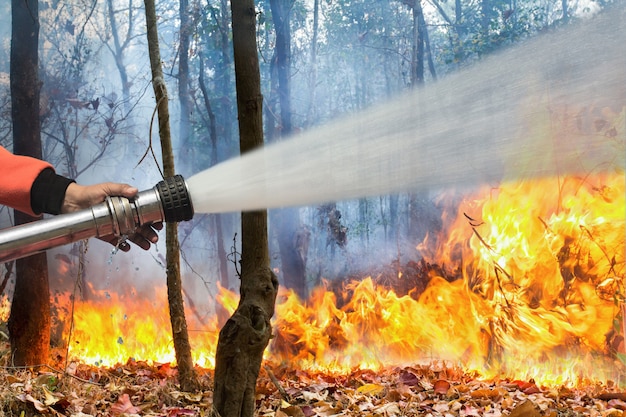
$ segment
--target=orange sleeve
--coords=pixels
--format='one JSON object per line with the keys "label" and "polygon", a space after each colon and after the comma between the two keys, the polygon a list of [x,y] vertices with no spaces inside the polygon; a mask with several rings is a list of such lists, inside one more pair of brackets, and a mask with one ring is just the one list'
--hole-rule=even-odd
{"label": "orange sleeve", "polygon": [[31,188],[33,183],[39,174],[46,168],[54,168],[49,163],[35,158],[24,156],[15,155],[0,146],[0,204],[8,206],[33,216],[37,215],[32,211],[31,202]]}

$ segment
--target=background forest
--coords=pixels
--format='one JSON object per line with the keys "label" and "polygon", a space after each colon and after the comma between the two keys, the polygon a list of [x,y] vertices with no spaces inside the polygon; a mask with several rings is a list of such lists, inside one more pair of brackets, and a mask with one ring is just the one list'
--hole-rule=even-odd
{"label": "background forest", "polygon": [[[431,83],[503,47],[571,21],[593,15],[610,4],[611,0],[379,0],[375,1],[266,0],[256,1],[266,142],[272,142],[349,113],[353,113],[421,84]],[[161,161],[156,132],[150,132],[154,103],[145,32],[145,16],[141,0],[41,0],[40,5],[40,58],[42,138],[44,158],[54,164],[59,172],[86,184],[105,181],[127,182],[146,190],[161,179],[156,161]],[[356,276],[372,267],[419,257],[415,248],[428,232],[441,228],[437,192],[383,196],[318,206],[273,210],[269,213],[270,257],[282,283],[304,297],[320,280]],[[161,51],[170,97],[170,109],[177,169],[185,178],[238,154],[237,119],[229,8],[227,0],[157,1]],[[217,215],[197,215],[193,221],[180,225],[184,288],[203,304],[214,295],[217,281],[227,288],[237,288],[236,269],[240,244],[239,213],[225,213]],[[151,276],[158,276],[163,268],[163,251],[160,247],[144,254],[136,249],[131,256],[112,256],[110,246],[92,240],[83,274],[94,288],[112,288],[126,281],[138,291],[152,287]],[[9,92],[10,2],[1,3],[0,58],[0,143],[11,149],[10,96]],[[78,245],[55,250],[50,280],[54,290],[71,285],[66,276],[76,274]],[[10,210],[0,207],[0,226],[5,227],[12,223]],[[283,77],[289,80],[288,90],[278,81]]]}

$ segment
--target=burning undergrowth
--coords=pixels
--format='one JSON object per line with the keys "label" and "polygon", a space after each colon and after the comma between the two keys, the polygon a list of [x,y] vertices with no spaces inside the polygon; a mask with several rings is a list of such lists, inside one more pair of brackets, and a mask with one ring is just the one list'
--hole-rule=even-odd
{"label": "burning undergrowth", "polygon": [[[276,363],[287,362],[297,369],[339,374],[358,369],[376,370],[442,361],[487,378],[508,377],[551,385],[576,385],[583,380],[621,380],[623,371],[623,317],[625,232],[625,182],[623,171],[585,177],[546,178],[487,187],[467,197],[441,216],[447,220],[438,235],[429,235],[415,248],[417,261],[397,262],[366,277],[330,282],[313,290],[308,300],[301,300],[291,291],[280,289],[273,324],[275,336],[265,358]],[[91,290],[89,300],[77,300],[73,306],[67,293],[55,296],[59,323],[66,324],[58,339],[66,343],[69,357],[91,365],[112,366],[132,358],[167,364],[174,361],[165,288],[155,288],[149,298],[132,292],[119,293]],[[225,318],[189,307],[187,315],[195,364],[212,369],[219,330]],[[225,312],[232,313],[237,304],[238,294],[219,287],[216,301]]]}
{"label": "burning undergrowth", "polygon": [[618,379],[623,372],[624,220],[624,176],[620,174],[582,178],[572,177],[539,179],[484,189],[455,207],[456,215],[440,236],[429,236],[417,247],[422,260],[395,265],[368,278],[316,289],[305,304],[292,294],[280,295],[276,311],[277,337],[271,347],[272,354],[309,369],[351,369],[355,367],[377,369],[393,364],[410,364],[416,361],[445,360],[488,377],[502,375],[557,384],[566,382],[573,384],[582,379]]}
{"label": "burning undergrowth", "polygon": [[[339,375],[295,369],[291,366],[275,364],[268,361],[262,369],[257,384],[256,407],[258,415],[267,417],[396,416],[488,416],[492,417],[509,416],[523,417],[593,416],[614,417],[623,416],[626,409],[626,395],[619,391],[616,382],[600,383],[591,380],[577,388],[562,386],[542,386],[531,380],[500,379],[482,380],[476,375],[438,361],[425,365],[398,367],[379,370],[355,370]],[[202,388],[194,393],[180,392],[177,387],[177,370],[168,364],[148,364],[144,362],[129,361],[113,367],[97,367],[73,363],[64,374],[53,367],[41,368],[39,372],[14,370],[0,374],[3,381],[0,390],[0,411],[7,416],[32,416],[41,415],[82,417],[111,416],[150,416],[167,417],[190,416],[211,416],[212,398],[212,372],[201,368],[197,368]]]}
{"label": "burning undergrowth", "polygon": [[[283,288],[277,300],[273,339],[267,351],[266,364],[258,384],[258,415],[292,416],[371,415],[498,415],[552,416],[579,415],[620,416],[625,406],[620,389],[624,387],[623,340],[625,193],[623,172],[590,177],[546,179],[485,189],[455,205],[439,235],[430,235],[416,247],[417,261],[396,262],[364,278],[329,283],[314,290],[306,301]],[[206,389],[193,395],[178,393],[165,288],[153,288],[151,298],[133,292],[119,293],[91,290],[89,299],[72,302],[69,294],[57,294],[54,299],[58,323],[66,324],[59,332],[58,364],[35,373],[13,371],[4,375],[3,408],[7,413],[25,406],[48,414],[88,416],[132,414],[165,416],[207,415],[211,402],[211,372],[221,317],[187,308],[193,354]],[[237,306],[238,295],[221,287],[215,301],[230,314]],[[5,365],[10,363],[7,350],[3,356]]]}

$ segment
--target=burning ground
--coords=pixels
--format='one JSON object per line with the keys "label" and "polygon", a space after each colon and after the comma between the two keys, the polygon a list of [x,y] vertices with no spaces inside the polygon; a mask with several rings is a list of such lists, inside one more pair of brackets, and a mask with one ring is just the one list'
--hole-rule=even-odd
{"label": "burning ground", "polygon": [[[442,213],[448,220],[437,236],[429,235],[417,248],[419,260],[393,264],[364,278],[329,283],[314,290],[305,302],[284,289],[278,297],[274,322],[274,334],[258,384],[257,408],[259,415],[277,416],[390,415],[475,416],[621,416],[625,410],[623,320],[625,229],[625,179],[622,171],[589,176],[538,179],[482,189]],[[170,416],[210,414],[213,359],[220,323],[236,308],[237,294],[221,288],[216,300],[227,314],[206,316],[193,309],[188,310],[194,358],[205,389],[193,394],[178,392],[164,288],[156,288],[152,297],[92,291],[90,300],[72,303],[68,293],[55,296],[58,323],[73,323],[59,330],[61,345],[54,366],[28,372],[5,368],[1,405],[6,415],[20,415],[20,410],[55,415],[96,416],[129,414]],[[2,360],[7,367],[11,360],[6,349]]]}
{"label": "burning ground", "polygon": [[[625,396],[613,381],[603,384],[591,381],[574,388],[563,386],[544,387],[533,382],[508,379],[485,381],[472,374],[439,362],[419,366],[391,368],[377,371],[359,370],[343,374],[297,370],[288,365],[273,365],[268,362],[262,370],[257,385],[257,411],[259,416],[286,417],[337,416],[538,416],[623,416],[626,408]],[[27,416],[42,415],[87,417],[92,416],[209,416],[212,402],[212,379],[210,370],[198,369],[204,389],[194,393],[179,392],[176,383],[176,370],[168,364],[150,365],[140,362],[130,361],[125,364],[109,368],[73,364],[65,374],[50,367],[41,368],[38,373],[22,371],[3,372],[3,383],[0,392],[0,410],[7,416]]]}
{"label": "burning ground", "polygon": [[[305,302],[283,288],[278,297],[273,325],[275,336],[268,349],[267,358],[279,363],[287,362],[299,369],[332,372],[348,372],[354,369],[376,369],[432,361],[445,361],[488,378],[507,377],[547,384],[577,384],[579,380],[619,380],[622,369],[618,364],[624,352],[623,331],[625,192],[623,172],[584,178],[573,177],[539,179],[493,188],[486,187],[458,204],[453,212],[443,212],[451,219],[437,236],[429,236],[417,247],[422,259],[394,264],[368,277],[329,283],[314,290]],[[57,295],[59,323],[74,325],[63,330],[62,341],[68,341],[69,358],[79,358],[83,363],[111,366],[131,358],[148,359],[164,364],[173,361],[165,288],[155,288],[150,296],[93,291],[90,300],[68,305],[69,296]],[[238,295],[221,287],[215,300],[227,314],[207,314],[191,308],[187,314],[195,364],[211,369],[220,325],[236,307]]]}

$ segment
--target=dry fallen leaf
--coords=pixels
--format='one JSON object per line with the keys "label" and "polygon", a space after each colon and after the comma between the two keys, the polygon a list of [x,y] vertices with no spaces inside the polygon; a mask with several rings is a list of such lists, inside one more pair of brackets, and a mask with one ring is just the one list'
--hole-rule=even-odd
{"label": "dry fallen leaf", "polygon": [[448,381],[444,380],[438,380],[433,383],[433,388],[435,393],[445,395],[448,391],[451,385]]}
{"label": "dry fallen leaf", "polygon": [[26,403],[30,403],[39,411],[43,411],[47,410],[48,407],[43,404],[43,403],[36,399],[30,394],[22,394],[17,396],[17,398],[21,401]]}
{"label": "dry fallen leaf", "polygon": [[516,407],[510,412],[510,417],[542,417],[541,413],[537,410],[535,406],[531,401],[527,400]]}
{"label": "dry fallen leaf", "polygon": [[356,390],[359,393],[367,395],[378,396],[384,391],[385,387],[381,385],[372,383],[368,383],[361,386]]}
{"label": "dry fallen leaf", "polygon": [[111,406],[111,412],[113,415],[130,414],[138,414],[141,410],[133,405],[130,400],[129,394],[124,393],[119,397],[117,402]]}
{"label": "dry fallen leaf", "polygon": [[288,406],[290,407],[282,408],[276,412],[278,413],[278,411],[279,411],[285,414],[285,416],[290,417],[305,417],[305,415],[302,409],[298,406]]}

